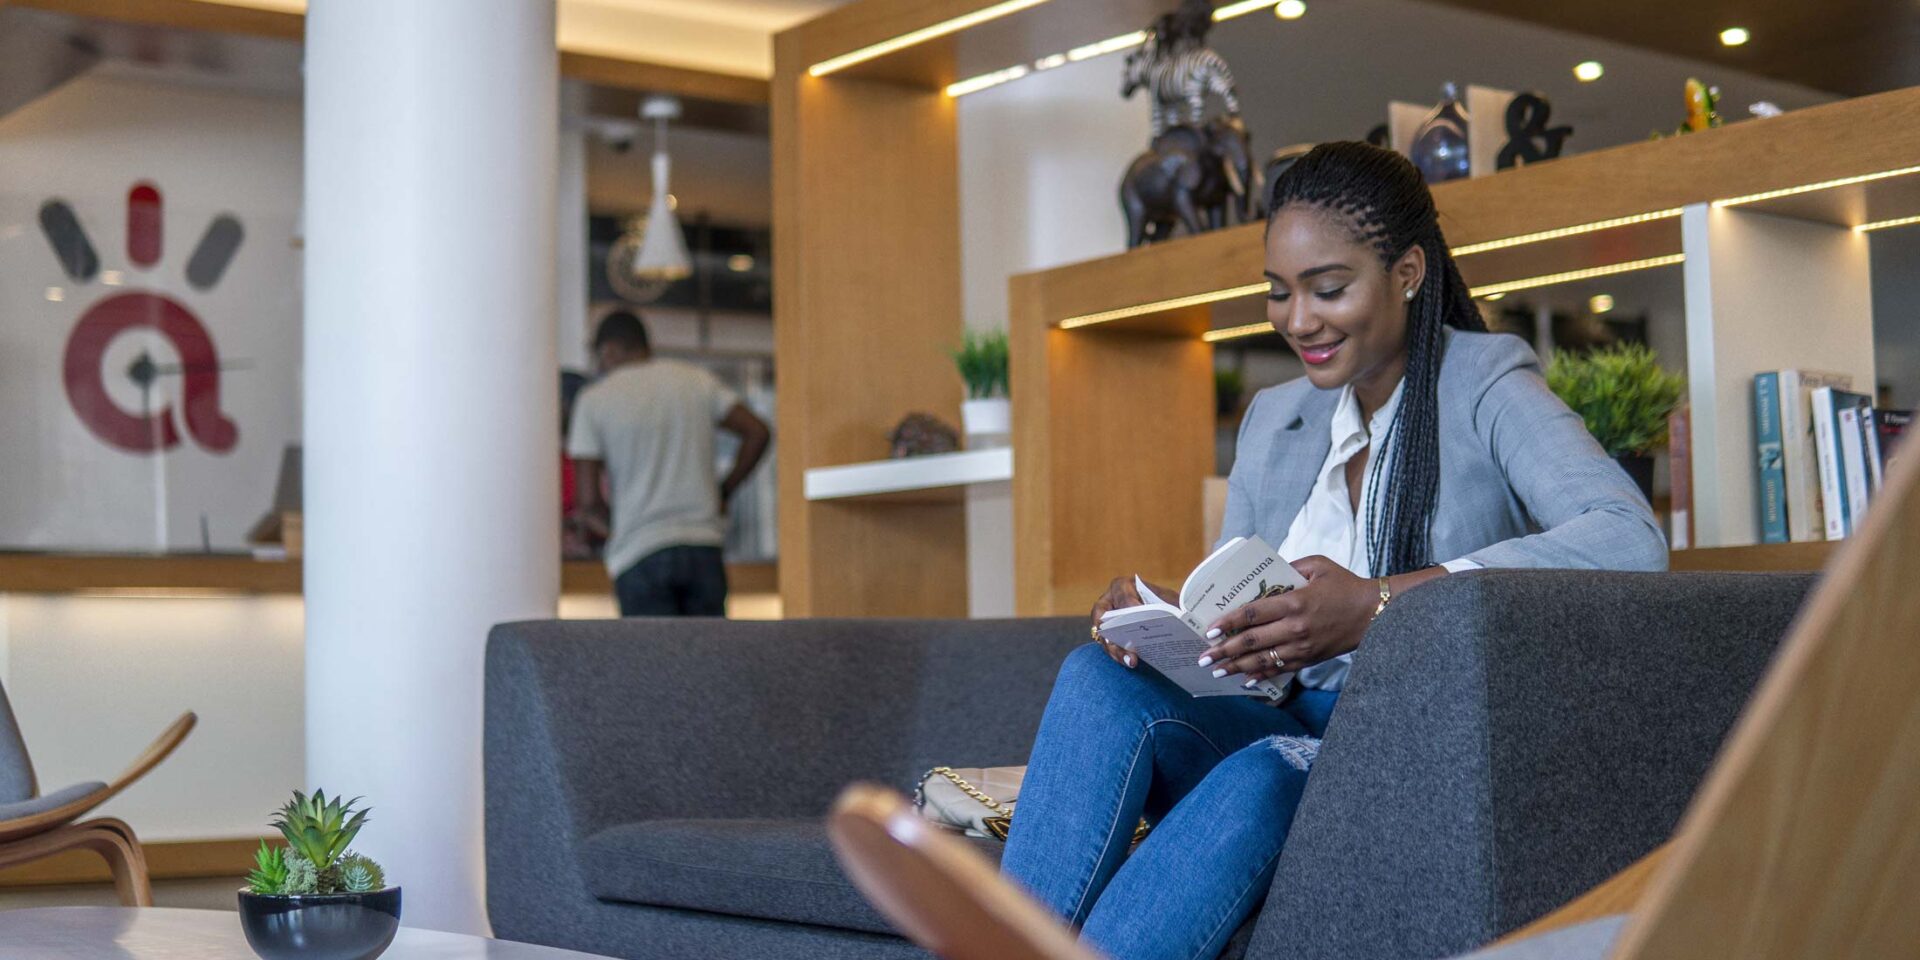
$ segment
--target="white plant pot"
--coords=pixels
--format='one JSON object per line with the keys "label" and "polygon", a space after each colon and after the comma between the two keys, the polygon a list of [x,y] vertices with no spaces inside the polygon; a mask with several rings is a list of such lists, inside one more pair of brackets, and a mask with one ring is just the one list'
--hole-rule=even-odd
{"label": "white plant pot", "polygon": [[1003,446],[1010,433],[1010,401],[1006,398],[968,399],[962,403],[962,421],[969,448]]}

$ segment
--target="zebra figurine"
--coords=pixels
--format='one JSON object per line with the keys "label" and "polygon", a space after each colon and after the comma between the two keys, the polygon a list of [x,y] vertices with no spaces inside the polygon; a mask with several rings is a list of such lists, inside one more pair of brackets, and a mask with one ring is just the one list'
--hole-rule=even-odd
{"label": "zebra figurine", "polygon": [[1240,107],[1232,74],[1224,58],[1197,40],[1169,42],[1164,21],[1150,30],[1144,43],[1127,57],[1121,92],[1123,98],[1130,99],[1134,92],[1144,87],[1152,96],[1150,123],[1152,135],[1157,138],[1169,128],[1183,124],[1196,127],[1203,125],[1207,94],[1213,94],[1221,98],[1229,116],[1239,116]]}

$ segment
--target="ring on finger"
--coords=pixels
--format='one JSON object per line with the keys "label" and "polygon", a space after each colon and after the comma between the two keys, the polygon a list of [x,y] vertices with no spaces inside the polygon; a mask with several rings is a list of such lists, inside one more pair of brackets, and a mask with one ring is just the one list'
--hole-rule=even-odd
{"label": "ring on finger", "polygon": [[1284,668],[1284,662],[1279,653],[1277,648],[1269,648],[1264,653],[1265,657],[1275,669]]}

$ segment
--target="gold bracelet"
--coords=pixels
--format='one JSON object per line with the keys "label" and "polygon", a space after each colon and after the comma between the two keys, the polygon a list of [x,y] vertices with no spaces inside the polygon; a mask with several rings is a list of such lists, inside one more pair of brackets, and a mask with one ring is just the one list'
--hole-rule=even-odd
{"label": "gold bracelet", "polygon": [[1393,598],[1393,591],[1388,577],[1382,576],[1377,578],[1380,595],[1380,600],[1372,616],[1376,619]]}

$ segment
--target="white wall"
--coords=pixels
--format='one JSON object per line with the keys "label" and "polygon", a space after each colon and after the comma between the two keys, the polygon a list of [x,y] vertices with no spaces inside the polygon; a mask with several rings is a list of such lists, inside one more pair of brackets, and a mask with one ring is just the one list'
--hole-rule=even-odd
{"label": "white wall", "polygon": [[[198,549],[203,515],[214,548],[238,548],[249,526],[270,506],[283,446],[299,435],[299,255],[292,245],[300,194],[300,112],[298,99],[179,83],[153,71],[105,66],[0,119],[0,448],[9,452],[0,462],[0,548]],[[228,368],[222,373],[220,407],[238,426],[237,446],[224,454],[203,448],[180,426],[184,441],[161,457],[117,450],[90,432],[69,404],[61,375],[65,343],[83,311],[103,297],[135,290],[166,294],[199,316]],[[63,273],[38,224],[40,205],[57,197],[74,206],[104,270],[91,284],[74,285]],[[165,209],[162,259],[149,271],[133,267],[126,252],[127,192],[143,179],[159,186]],[[184,280],[184,266],[210,221],[219,214],[234,214],[245,232],[237,256],[213,290],[195,291]],[[114,339],[103,367],[110,396],[127,412],[139,412],[143,398],[123,371],[144,348],[163,364],[179,362],[168,340],[148,331],[131,330]],[[180,406],[180,377],[160,380],[151,404]],[[164,540],[155,501],[165,484]]]}
{"label": "white wall", "polygon": [[[1145,109],[1118,99],[1117,58],[1101,58],[1038,73],[1023,80],[961,98],[958,103],[962,300],[964,325],[971,330],[1004,330],[1007,323],[1007,282],[1012,275],[1123,251],[1126,230],[1116,195],[1123,164],[1144,148],[1149,136]],[[1009,487],[1000,484],[970,492],[967,509],[970,614],[978,618],[1013,614],[1013,525]],[[1012,399],[1016,417],[1020,400]]]}
{"label": "white wall", "polygon": [[1146,110],[1140,102],[1123,102],[1118,95],[1120,58],[1104,57],[1034,74],[1025,79],[961,98],[958,107],[962,255],[963,315],[968,328],[999,329],[1006,324],[1007,278],[1012,275],[1119,252],[1125,248],[1125,226],[1116,194],[1125,163],[1145,148],[1149,136]]}
{"label": "white wall", "polygon": [[182,711],[196,711],[201,722],[173,757],[100,811],[129,821],[146,841],[264,836],[270,815],[304,779],[302,656],[302,604],[298,597],[208,598],[47,597],[0,594],[0,673],[33,758],[43,793],[85,780],[110,780]]}

